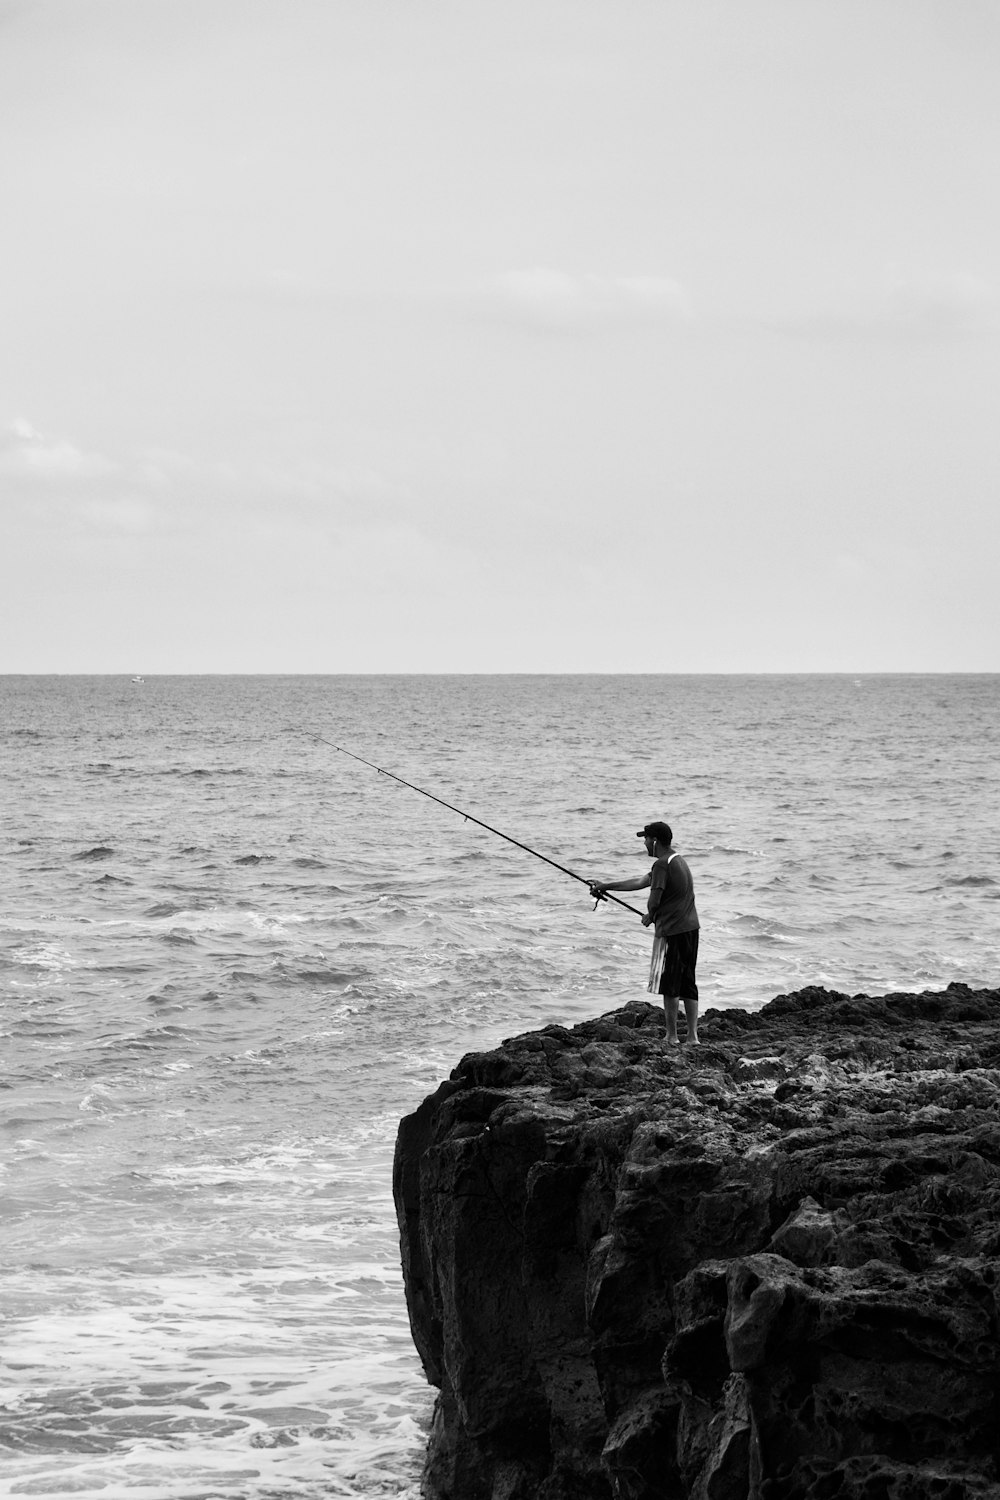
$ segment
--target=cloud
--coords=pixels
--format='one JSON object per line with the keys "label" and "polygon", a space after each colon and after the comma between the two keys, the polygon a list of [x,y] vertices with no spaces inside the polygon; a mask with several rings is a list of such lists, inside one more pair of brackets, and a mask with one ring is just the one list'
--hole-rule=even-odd
{"label": "cloud", "polygon": [[833,300],[825,307],[814,307],[767,321],[777,331],[803,336],[900,339],[950,339],[1000,332],[1000,295],[990,283],[968,272],[902,274],[890,269],[879,284],[863,287]]}
{"label": "cloud", "polygon": [[490,279],[480,290],[484,303],[507,320],[539,330],[555,332],[587,332],[623,326],[652,326],[665,323],[674,324],[690,321],[694,314],[690,299],[679,283],[663,275],[610,276],[593,273],[575,274],[543,267],[509,270]]}
{"label": "cloud", "polygon": [[314,513],[351,517],[359,515],[384,517],[396,515],[407,509],[414,499],[412,490],[383,471],[365,463],[325,464],[308,460],[304,457],[282,469],[261,468],[245,476],[244,483],[266,500],[272,497],[308,508]]}
{"label": "cloud", "polygon": [[238,537],[249,539],[287,538],[297,546],[319,544],[401,520],[413,510],[418,499],[404,480],[368,463],[318,463],[302,453],[289,453],[285,462],[232,461],[224,457],[204,458],[160,447],[112,457],[84,449],[66,438],[45,433],[21,416],[0,427],[0,495],[17,514],[21,527],[59,530],[90,539],[175,537],[181,545],[206,544]]}
{"label": "cloud", "polygon": [[66,438],[44,433],[23,417],[16,417],[0,430],[0,477],[4,495],[22,517],[34,517],[34,524],[98,538],[135,537],[163,529],[167,517],[155,501],[156,482],[150,465],[130,465],[80,447]]}
{"label": "cloud", "polygon": [[0,431],[0,473],[24,480],[45,483],[71,483],[109,477],[117,471],[117,465],[100,455],[85,452],[66,440],[48,437],[19,416]]}
{"label": "cloud", "polygon": [[935,554],[927,547],[894,543],[868,546],[865,550],[841,551],[832,555],[826,567],[826,573],[837,589],[860,594],[875,588],[884,596],[901,596],[933,581],[936,565]]}
{"label": "cloud", "polygon": [[983,280],[967,272],[889,278],[884,315],[899,328],[929,334],[960,334],[997,328],[1000,303],[996,291]]}
{"label": "cloud", "polygon": [[112,496],[114,497],[88,499],[82,504],[80,513],[93,529],[101,533],[129,537],[145,535],[160,528],[160,512],[146,497],[134,495]]}

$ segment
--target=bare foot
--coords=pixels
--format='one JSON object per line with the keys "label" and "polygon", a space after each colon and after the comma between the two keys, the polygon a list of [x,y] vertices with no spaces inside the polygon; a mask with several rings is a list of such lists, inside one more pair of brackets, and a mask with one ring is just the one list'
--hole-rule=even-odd
{"label": "bare foot", "polygon": [[664,1040],[665,1047],[680,1047],[680,1040],[678,1036],[671,1037],[667,1036]]}

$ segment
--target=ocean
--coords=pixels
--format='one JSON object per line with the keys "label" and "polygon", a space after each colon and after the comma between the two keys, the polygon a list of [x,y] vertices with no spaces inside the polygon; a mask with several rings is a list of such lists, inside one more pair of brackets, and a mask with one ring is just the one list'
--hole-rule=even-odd
{"label": "ocean", "polygon": [[651,937],[630,912],[592,902],[584,885],[322,742],[334,741],[592,879],[640,875],[647,867],[636,829],[666,818],[694,872],[701,920],[701,1007],[753,1006],[809,983],[864,993],[1000,983],[1000,677],[897,676],[11,677],[0,679],[0,739],[4,800],[0,847],[0,1127],[2,1134],[0,1483],[11,1496],[98,1496],[105,1500],[316,1500],[320,1497],[415,1497],[431,1400],[408,1334],[390,1182],[396,1126],[467,1052],[554,1021],[570,1025],[644,996]]}

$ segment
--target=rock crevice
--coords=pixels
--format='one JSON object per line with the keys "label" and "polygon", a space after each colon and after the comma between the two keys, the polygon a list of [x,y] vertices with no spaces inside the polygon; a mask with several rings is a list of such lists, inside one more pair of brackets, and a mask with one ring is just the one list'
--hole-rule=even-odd
{"label": "rock crevice", "polygon": [[450,1078],[399,1126],[394,1182],[411,1327],[428,1378],[439,1390],[423,1482],[429,1500],[957,1500],[1000,1493],[1000,992],[953,985],[944,993],[850,996],[815,988],[780,997],[759,1012],[707,1012],[700,1049],[664,1049],[662,1012],[639,1003],[570,1029],[554,1025],[462,1059]]}

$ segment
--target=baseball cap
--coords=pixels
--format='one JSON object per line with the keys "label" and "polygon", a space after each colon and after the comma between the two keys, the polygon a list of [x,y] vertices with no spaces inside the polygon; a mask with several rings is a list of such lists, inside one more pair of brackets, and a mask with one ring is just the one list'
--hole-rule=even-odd
{"label": "baseball cap", "polygon": [[669,825],[661,821],[655,821],[645,825],[643,829],[639,830],[636,836],[640,838],[651,838],[664,844],[672,844],[672,831]]}

